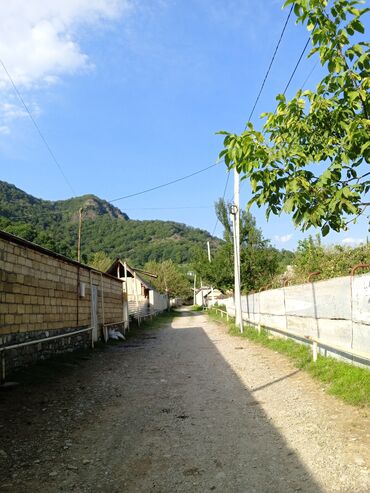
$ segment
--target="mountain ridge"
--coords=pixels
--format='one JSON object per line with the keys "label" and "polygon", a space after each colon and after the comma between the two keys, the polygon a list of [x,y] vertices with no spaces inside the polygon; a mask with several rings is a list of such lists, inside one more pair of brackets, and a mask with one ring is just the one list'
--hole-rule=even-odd
{"label": "mountain ridge", "polygon": [[139,267],[151,260],[160,261],[171,259],[175,262],[181,264],[190,262],[196,249],[203,248],[208,240],[215,247],[221,240],[213,237],[206,231],[173,221],[149,220],[133,220],[125,213],[105,200],[90,194],[63,200],[54,201],[37,198],[9,183],[0,180],[0,229],[16,235],[74,259],[76,255],[77,232],[79,219],[79,210],[82,209],[83,220],[81,248],[83,261],[88,263],[97,252],[103,252],[111,258],[122,257],[132,262]]}

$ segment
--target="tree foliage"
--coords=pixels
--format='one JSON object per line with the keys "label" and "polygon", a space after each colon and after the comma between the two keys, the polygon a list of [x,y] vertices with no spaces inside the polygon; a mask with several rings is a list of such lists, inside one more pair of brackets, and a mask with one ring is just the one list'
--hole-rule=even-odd
{"label": "tree foliage", "polygon": [[[276,248],[272,247],[269,240],[264,239],[261,230],[257,227],[255,219],[249,211],[241,211],[240,223],[241,263],[241,287],[244,292],[258,289],[270,283],[276,274],[284,269],[286,265],[285,261],[288,257],[286,254],[282,255]],[[230,206],[221,198],[215,203],[216,214],[219,220],[224,227],[224,243],[217,248],[212,254],[212,259],[210,263],[204,248],[199,250],[194,265],[195,270],[201,277],[203,281],[225,291],[233,289],[234,279],[233,240],[232,226],[228,211]]]}
{"label": "tree foliage", "polygon": [[313,271],[321,273],[313,279],[317,280],[322,279],[327,279],[340,276],[348,276],[353,266],[360,263],[365,264],[370,264],[370,245],[367,243],[354,248],[354,247],[338,245],[330,246],[323,246],[319,235],[315,237],[309,236],[308,238],[300,241],[294,257],[294,272],[290,279],[291,283],[299,283],[306,282],[309,274]]}
{"label": "tree foliage", "polygon": [[365,197],[370,189],[370,138],[370,94],[370,44],[360,38],[365,30],[360,18],[370,9],[359,7],[360,1],[334,0],[330,9],[327,0],[286,0],[285,6],[294,3],[294,10],[298,23],[305,25],[310,34],[312,49],[308,56],[318,55],[326,74],[314,90],[299,90],[289,102],[283,94],[277,96],[278,105],[275,111],[262,115],[265,119],[262,131],[257,131],[251,122],[247,122],[247,129],[240,135],[225,132],[224,148],[221,154],[229,168],[236,167],[250,182],[253,193],[249,205],[266,206],[267,216],[284,212],[292,214],[294,223],[304,230],[312,226],[321,228],[324,237],[331,229],[338,231],[347,227],[349,221],[363,214],[369,203]]}
{"label": "tree foliage", "polygon": [[141,267],[150,260],[158,262],[170,259],[179,264],[190,262],[197,245],[203,244],[208,240],[214,245],[218,242],[206,231],[171,221],[149,220],[145,221],[129,220],[127,215],[103,200],[91,195],[55,202],[41,200],[31,196],[16,187],[0,181],[0,229],[34,242],[51,250],[75,259],[77,255],[77,237],[79,209],[83,209],[81,252],[82,261],[86,263],[94,263],[96,254],[103,252],[106,256],[112,259],[119,257],[126,259],[136,267]]}
{"label": "tree foliage", "polygon": [[101,251],[94,253],[90,261],[89,260],[89,265],[94,268],[103,272],[106,272],[111,265],[113,261],[111,258],[102,251]]}
{"label": "tree foliage", "polygon": [[151,261],[145,264],[144,270],[157,275],[157,278],[148,278],[149,281],[160,293],[167,294],[172,297],[177,297],[187,299],[191,296],[191,283],[184,270],[179,266],[172,262],[172,260],[167,260],[163,262],[159,262]]}

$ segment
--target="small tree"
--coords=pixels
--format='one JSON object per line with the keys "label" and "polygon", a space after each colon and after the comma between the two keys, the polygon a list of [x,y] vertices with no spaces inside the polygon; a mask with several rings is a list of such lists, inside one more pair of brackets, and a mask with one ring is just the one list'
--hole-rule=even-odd
{"label": "small tree", "polygon": [[306,25],[311,37],[313,48],[309,55],[319,54],[321,64],[328,71],[315,90],[300,91],[288,102],[283,94],[277,96],[278,105],[275,112],[262,115],[265,119],[262,132],[257,131],[249,121],[246,129],[241,135],[225,132],[224,149],[220,154],[230,169],[235,167],[249,179],[253,193],[249,205],[266,206],[266,214],[292,213],[294,223],[304,230],[312,226],[321,228],[322,234],[326,235],[331,229],[338,231],[347,227],[349,221],[355,221],[370,204],[366,196],[370,188],[370,119],[370,44],[364,41],[351,44],[350,39],[356,33],[365,33],[360,19],[369,9],[358,9],[359,1],[335,0],[329,10],[327,0],[287,0],[284,6],[294,3],[294,11],[297,17],[297,22]]}
{"label": "small tree", "polygon": [[157,275],[157,278],[150,278],[150,283],[160,292],[169,294],[170,296],[188,299],[191,295],[191,288],[190,281],[181,268],[170,260],[160,262],[151,261],[145,264],[144,270]]}
{"label": "small tree", "polygon": [[103,251],[99,251],[95,253],[94,253],[91,259],[88,263],[90,266],[94,268],[103,272],[104,272],[111,266],[112,262],[111,258],[104,252]]}
{"label": "small tree", "polygon": [[[259,289],[270,282],[279,269],[280,253],[270,245],[270,241],[263,238],[262,232],[257,226],[255,219],[249,211],[242,211],[240,221],[241,265],[241,284],[243,290]],[[215,287],[225,290],[233,289],[234,283],[233,238],[232,226],[229,213],[229,205],[223,199],[219,199],[215,205],[216,214],[219,220],[224,227],[224,237],[225,241],[212,255],[212,262],[209,263],[205,250],[199,250],[194,265],[195,269],[205,282],[209,283]]]}

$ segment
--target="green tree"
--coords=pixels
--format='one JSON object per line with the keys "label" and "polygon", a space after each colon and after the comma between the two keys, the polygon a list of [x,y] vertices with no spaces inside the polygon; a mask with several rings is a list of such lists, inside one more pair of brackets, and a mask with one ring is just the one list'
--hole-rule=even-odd
{"label": "green tree", "polygon": [[[269,241],[263,238],[262,231],[257,227],[256,220],[249,211],[242,211],[240,218],[241,267],[241,284],[243,292],[258,289],[270,283],[273,277],[278,271],[280,263],[280,253],[272,247]],[[234,278],[233,249],[233,234],[230,216],[228,212],[230,205],[220,198],[215,205],[216,214],[224,229],[224,243],[212,253],[212,262],[209,262],[204,249],[198,251],[194,264],[194,268],[204,281],[222,290],[233,290]]]}
{"label": "green tree", "polygon": [[[313,46],[309,56],[318,53],[320,61],[326,72],[315,91],[300,91],[288,102],[283,94],[277,96],[278,105],[274,112],[264,114],[265,122],[261,132],[257,131],[251,122],[247,122],[247,129],[240,135],[225,132],[224,148],[221,154],[229,168],[235,167],[249,179],[253,193],[249,205],[266,206],[267,218],[270,214],[291,213],[295,224],[304,230],[312,226],[321,228],[322,234],[326,235],[330,229],[338,231],[347,227],[349,221],[353,221],[364,212],[369,203],[365,197],[370,188],[369,172],[370,154],[370,92],[370,44],[360,39],[365,30],[360,18],[370,9],[359,7],[360,1],[334,0],[330,9],[327,0],[286,0],[285,6],[293,3],[297,22],[307,26]],[[350,42],[355,33],[358,41]]]}
{"label": "green tree", "polygon": [[112,260],[106,253],[102,251],[99,251],[94,254],[93,255],[91,259],[87,264],[94,268],[103,272],[107,271],[107,269],[111,266],[112,262]]}
{"label": "green tree", "polygon": [[323,264],[324,262],[325,250],[321,243],[320,235],[316,235],[315,239],[311,235],[306,239],[299,241],[294,261],[295,267],[295,275],[302,283],[306,280],[309,273],[313,272],[322,271]]}
{"label": "green tree", "polygon": [[159,292],[168,294],[172,297],[177,297],[186,299],[191,296],[191,284],[189,279],[183,269],[179,266],[172,262],[172,260],[167,260],[163,262],[150,261],[143,266],[146,271],[157,275],[157,278],[147,278],[150,282]]}
{"label": "green tree", "polygon": [[321,243],[319,234],[315,237],[309,236],[309,238],[300,241],[294,259],[294,274],[290,282],[297,283],[306,282],[308,275],[312,272],[317,272],[321,273],[314,279],[327,279],[340,276],[348,276],[353,266],[357,264],[370,264],[370,245],[366,243],[357,247],[341,246],[343,245],[323,246]]}

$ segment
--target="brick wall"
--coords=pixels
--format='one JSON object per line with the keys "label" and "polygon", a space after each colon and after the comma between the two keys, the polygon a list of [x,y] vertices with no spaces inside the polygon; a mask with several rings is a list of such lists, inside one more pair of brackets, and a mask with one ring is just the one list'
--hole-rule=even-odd
{"label": "brick wall", "polygon": [[[101,334],[100,323],[117,323],[123,320],[123,301],[121,281],[95,271],[78,263],[8,234],[0,232],[0,345],[7,345],[59,334],[90,326],[91,322],[91,284],[97,286],[97,310],[99,326],[98,338]],[[91,333],[87,335],[67,338],[51,344],[33,345],[21,351],[17,350],[18,355],[11,358],[7,356],[7,367],[19,366],[29,361],[45,356],[45,346],[49,356],[55,346],[55,351],[64,350],[87,344]],[[85,283],[85,297],[80,296],[80,284]],[[102,304],[104,299],[104,311]]]}

